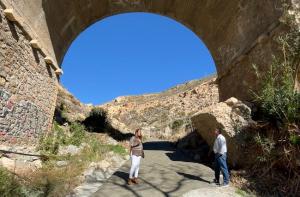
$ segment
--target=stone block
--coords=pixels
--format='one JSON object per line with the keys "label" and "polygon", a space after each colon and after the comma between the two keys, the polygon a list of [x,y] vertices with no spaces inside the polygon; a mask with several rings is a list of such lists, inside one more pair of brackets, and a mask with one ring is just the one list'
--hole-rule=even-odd
{"label": "stone block", "polygon": [[46,56],[44,59],[44,60],[47,64],[51,64],[54,65],[54,61],[53,60],[50,56]]}
{"label": "stone block", "polygon": [[59,68],[55,70],[55,73],[58,75],[62,75],[63,74],[63,70]]}
{"label": "stone block", "polygon": [[17,21],[17,19],[15,13],[13,9],[5,9],[4,12],[5,16],[8,20],[13,22]]}
{"label": "stone block", "polygon": [[39,40],[34,39],[30,41],[30,45],[33,47],[31,48],[40,49],[40,47],[38,41]]}

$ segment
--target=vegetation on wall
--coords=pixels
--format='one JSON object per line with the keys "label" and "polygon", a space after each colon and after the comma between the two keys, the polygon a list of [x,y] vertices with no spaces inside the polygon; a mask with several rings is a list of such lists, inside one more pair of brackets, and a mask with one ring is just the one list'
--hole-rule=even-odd
{"label": "vegetation on wall", "polygon": [[255,94],[255,101],[258,107],[258,111],[256,112],[256,116],[258,123],[256,130],[258,131],[253,138],[252,143],[249,147],[256,158],[255,165],[250,167],[250,172],[255,178],[255,185],[259,185],[259,190],[263,193],[271,193],[275,195],[292,196],[300,192],[300,161],[299,157],[300,153],[300,93],[296,91],[295,87],[296,73],[299,68],[300,60],[300,36],[299,25],[287,14],[284,20],[289,28],[289,32],[276,38],[280,47],[280,53],[274,56],[267,73],[263,76],[258,73],[258,77],[262,83],[262,87],[261,91]]}

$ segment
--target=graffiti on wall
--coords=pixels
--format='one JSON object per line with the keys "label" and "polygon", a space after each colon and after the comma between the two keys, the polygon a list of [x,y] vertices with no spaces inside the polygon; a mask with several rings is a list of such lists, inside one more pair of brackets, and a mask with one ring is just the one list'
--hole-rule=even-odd
{"label": "graffiti on wall", "polygon": [[14,102],[12,101],[11,96],[8,92],[2,89],[0,89],[0,117],[5,117],[8,113],[12,111],[14,106]]}
{"label": "graffiti on wall", "polygon": [[13,136],[13,137],[18,138],[22,137],[31,138],[37,138],[39,135],[41,133],[47,129],[48,121],[47,115],[34,104],[32,102],[23,100],[19,102],[15,103],[12,98],[13,98],[7,90],[0,89],[0,137],[1,140],[5,140]]}

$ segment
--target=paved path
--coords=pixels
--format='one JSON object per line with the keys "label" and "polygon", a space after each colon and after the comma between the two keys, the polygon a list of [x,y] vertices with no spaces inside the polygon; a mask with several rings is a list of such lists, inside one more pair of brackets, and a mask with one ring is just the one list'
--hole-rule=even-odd
{"label": "paved path", "polygon": [[130,166],[130,160],[116,172],[99,189],[93,196],[98,197],[165,197],[182,196],[191,197],[195,196],[199,197],[204,196],[208,197],[211,196],[238,196],[235,193],[234,188],[219,188],[208,183],[213,179],[213,171],[209,168],[201,164],[190,161],[180,153],[175,151],[172,147],[170,143],[160,141],[156,142],[148,142],[144,144],[146,158],[142,160],[139,178],[141,183],[137,185],[127,185],[128,173]]}

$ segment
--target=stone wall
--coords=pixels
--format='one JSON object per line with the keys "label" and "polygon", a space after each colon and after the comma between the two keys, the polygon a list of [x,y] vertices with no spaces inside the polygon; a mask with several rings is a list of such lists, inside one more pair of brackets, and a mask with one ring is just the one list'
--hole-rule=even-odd
{"label": "stone wall", "polygon": [[9,22],[4,15],[2,6],[0,9],[0,140],[7,142],[27,141],[36,140],[38,135],[46,131],[50,128],[54,111],[57,92],[57,76],[51,67],[45,63],[43,55],[39,50],[33,49],[30,45],[27,33],[17,23]]}

